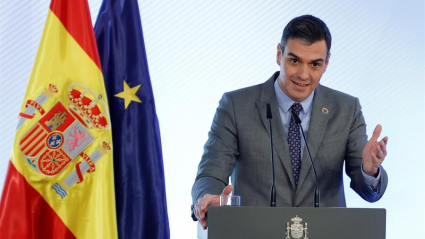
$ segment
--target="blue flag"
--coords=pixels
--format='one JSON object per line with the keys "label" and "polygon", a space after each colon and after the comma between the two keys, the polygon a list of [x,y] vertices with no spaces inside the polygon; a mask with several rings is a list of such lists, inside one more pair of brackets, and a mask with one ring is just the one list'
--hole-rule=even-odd
{"label": "blue flag", "polygon": [[119,238],[138,238],[161,239],[170,238],[166,201],[165,185],[160,134],[146,54],[139,10],[137,0],[104,0],[101,7],[95,26],[95,31],[109,104],[112,124],[113,146],[116,204],[118,229]]}

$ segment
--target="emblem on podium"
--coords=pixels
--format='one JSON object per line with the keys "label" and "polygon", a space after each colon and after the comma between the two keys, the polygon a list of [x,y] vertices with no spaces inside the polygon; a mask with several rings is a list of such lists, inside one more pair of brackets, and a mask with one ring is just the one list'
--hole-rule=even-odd
{"label": "emblem on podium", "polygon": [[295,216],[297,217],[292,218],[291,221],[292,223],[287,222],[286,233],[285,232],[286,236],[285,239],[299,239],[303,238],[304,239],[308,239],[307,234],[308,236],[308,231],[307,224],[306,222],[303,226],[302,222],[302,218],[298,217],[298,215]]}

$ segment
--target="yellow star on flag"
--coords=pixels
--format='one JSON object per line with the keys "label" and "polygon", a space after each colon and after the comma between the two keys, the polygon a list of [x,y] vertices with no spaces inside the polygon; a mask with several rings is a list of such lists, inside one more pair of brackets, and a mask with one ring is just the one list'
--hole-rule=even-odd
{"label": "yellow star on flag", "polygon": [[125,99],[124,100],[125,105],[125,109],[127,109],[128,105],[133,101],[141,103],[143,102],[136,96],[136,92],[137,92],[141,85],[138,85],[132,88],[130,88],[126,82],[127,81],[123,81],[123,85],[124,87],[124,91],[113,96],[117,97]]}

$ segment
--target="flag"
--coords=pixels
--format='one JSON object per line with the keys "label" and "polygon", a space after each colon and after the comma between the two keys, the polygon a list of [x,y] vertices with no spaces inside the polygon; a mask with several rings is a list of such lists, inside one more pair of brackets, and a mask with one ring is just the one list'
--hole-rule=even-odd
{"label": "flag", "polygon": [[103,0],[95,26],[95,31],[111,113],[113,142],[114,142],[114,162],[118,234],[120,238],[138,238],[161,239],[169,238],[169,229],[166,200],[160,133],[150,78],[138,5],[137,0]]}
{"label": "flag", "polygon": [[112,152],[112,136],[108,102],[87,0],[52,0],[49,10],[41,42],[19,116],[17,129],[0,204],[0,238],[116,238],[117,234]]}

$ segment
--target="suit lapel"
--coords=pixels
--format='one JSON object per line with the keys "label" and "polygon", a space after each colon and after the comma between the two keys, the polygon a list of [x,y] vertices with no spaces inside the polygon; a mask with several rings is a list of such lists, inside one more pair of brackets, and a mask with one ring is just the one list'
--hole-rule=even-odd
{"label": "suit lapel", "polygon": [[[313,103],[312,110],[307,139],[307,142],[309,146],[312,158],[314,161],[316,156],[327,128],[329,116],[323,113],[322,109],[330,107],[328,102],[326,101],[326,97],[323,91],[320,85],[316,88]],[[312,166],[308,154],[307,147],[305,147],[303,153],[300,175],[297,193],[299,192]]]}
{"label": "suit lapel", "polygon": [[[292,167],[289,152],[289,148],[283,126],[279,111],[279,107],[274,90],[274,82],[278,76],[280,72],[276,72],[269,80],[264,83],[260,99],[256,103],[257,108],[264,126],[270,137],[269,123],[266,116],[266,111],[267,103],[271,105],[273,119],[272,120],[273,139],[274,149],[288,176],[291,182],[293,188],[295,188],[295,184],[292,171]],[[275,155],[275,165],[276,167],[278,162],[276,159],[276,153]]]}

